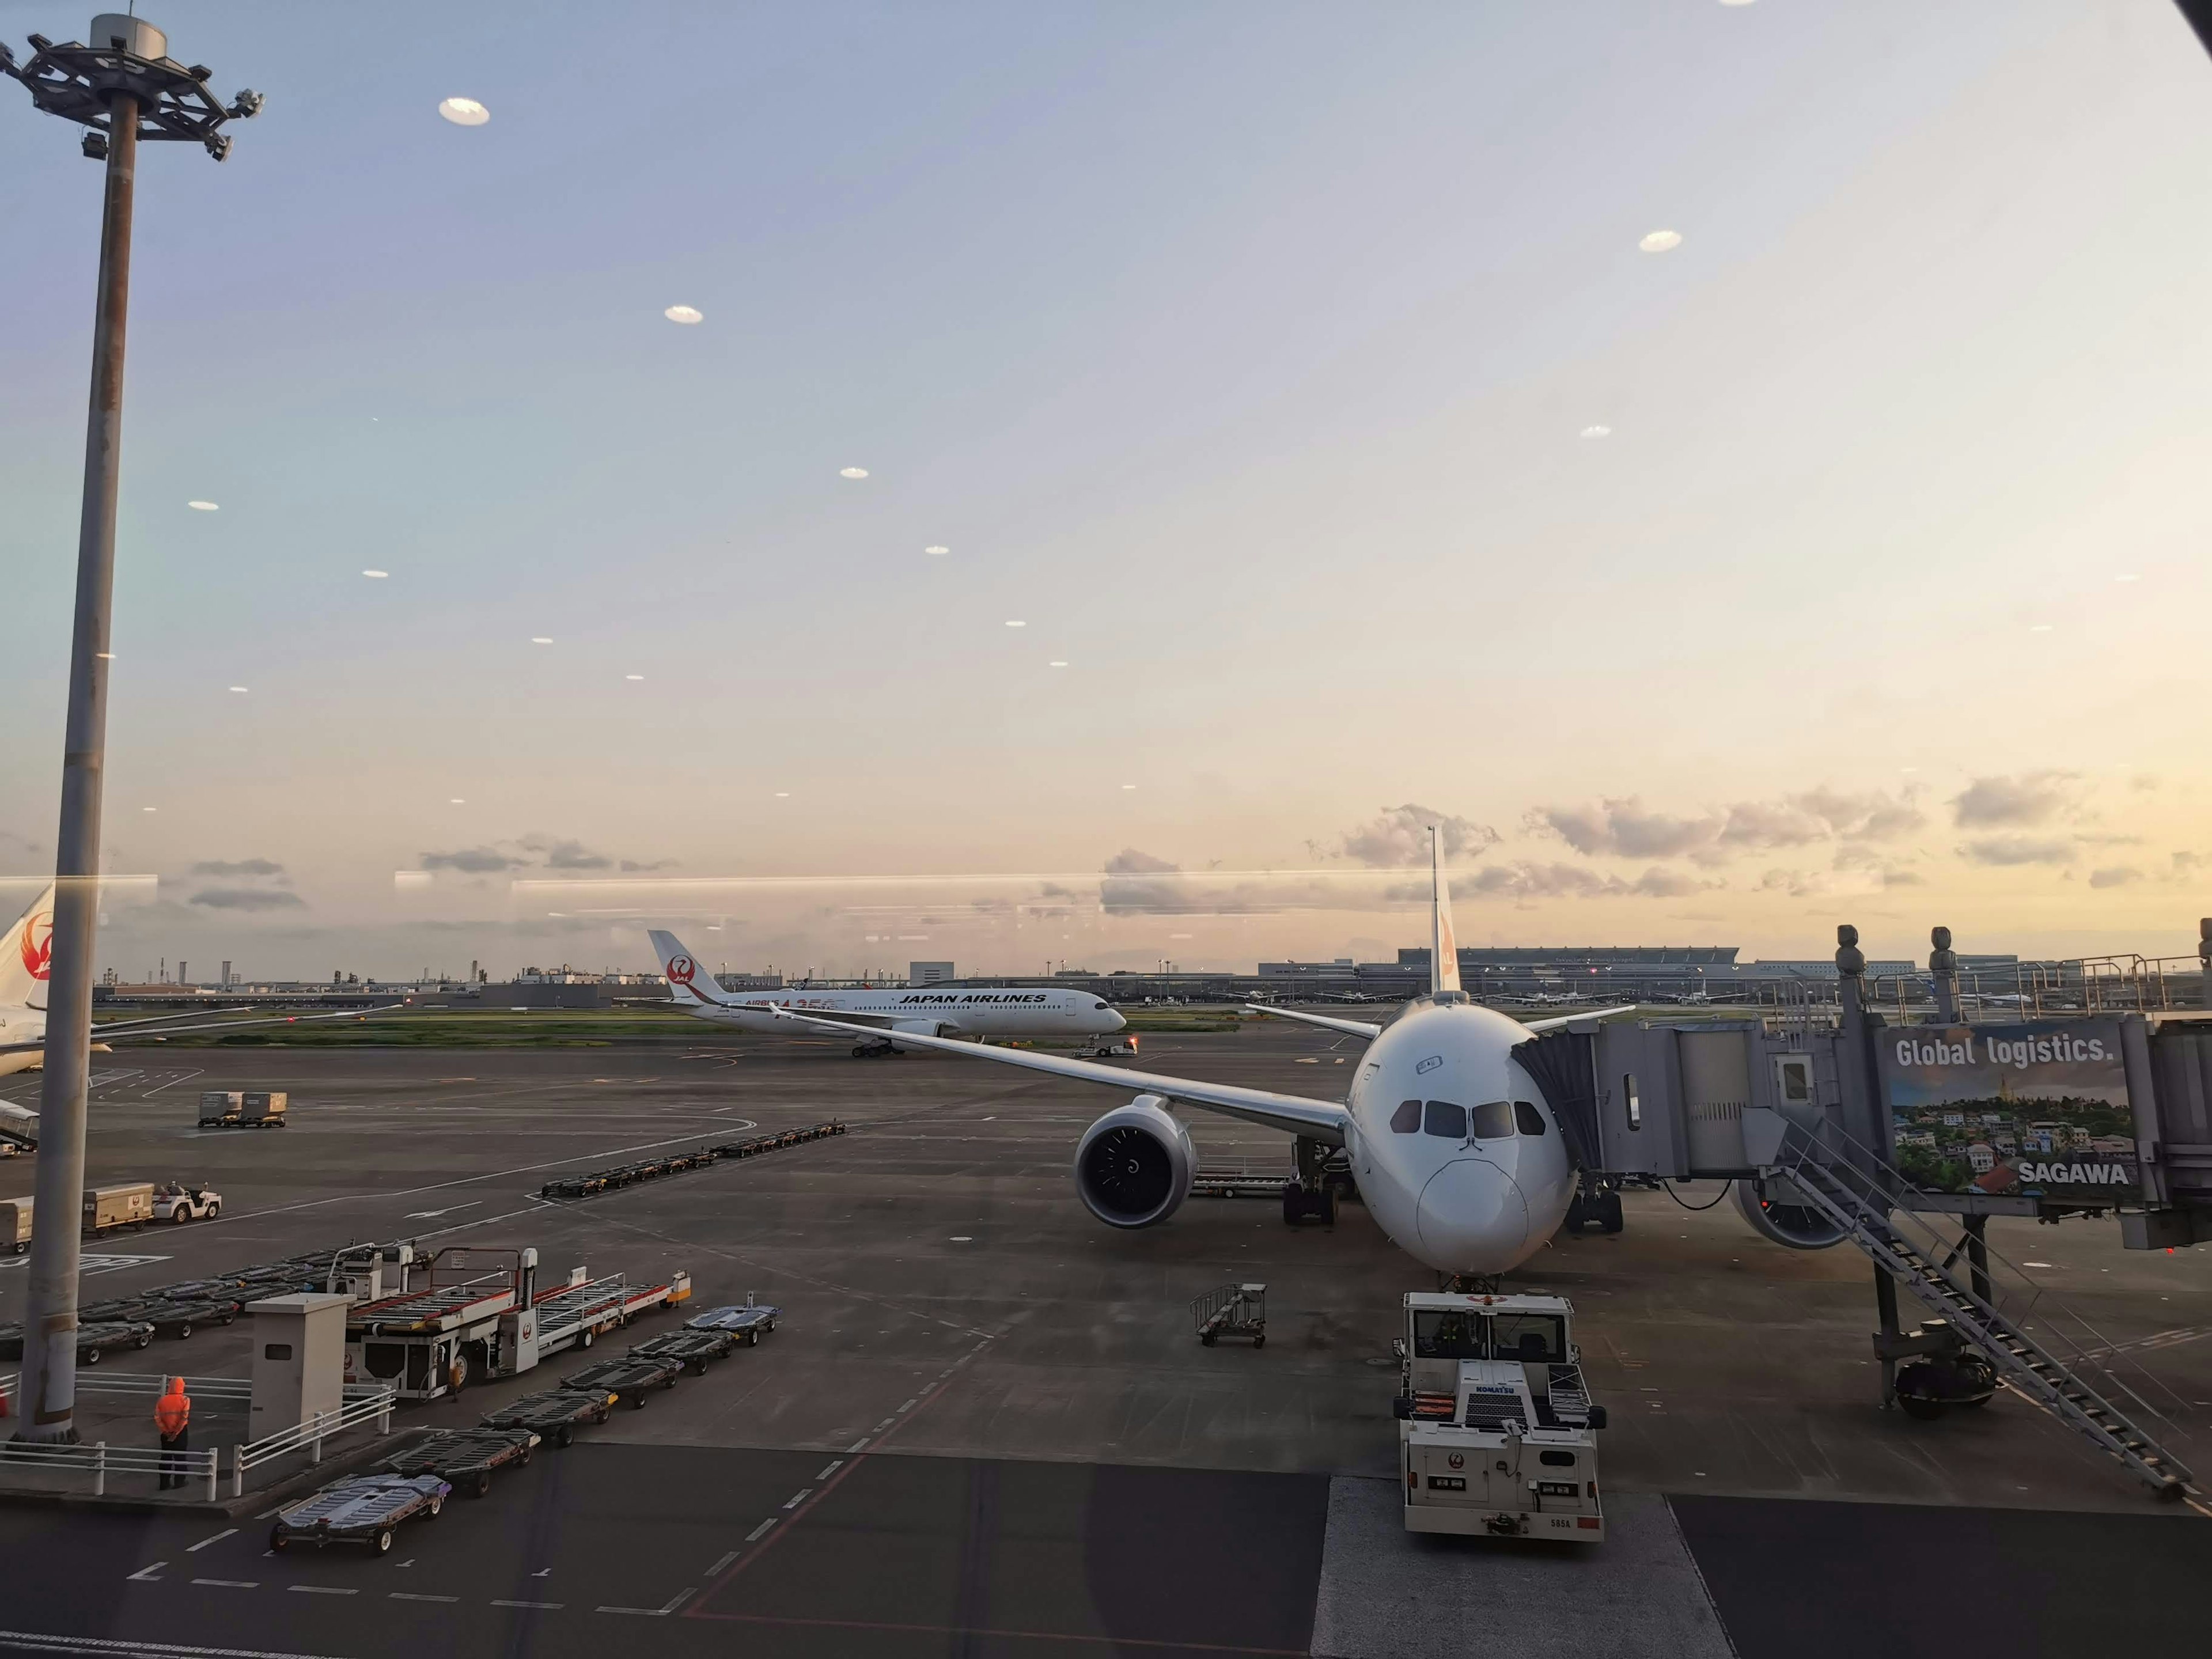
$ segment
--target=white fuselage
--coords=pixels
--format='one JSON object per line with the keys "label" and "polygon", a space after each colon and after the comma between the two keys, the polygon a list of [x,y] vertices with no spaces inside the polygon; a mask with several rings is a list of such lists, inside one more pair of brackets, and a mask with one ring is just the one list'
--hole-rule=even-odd
{"label": "white fuselage", "polygon": [[[43,1042],[46,1026],[45,1011],[24,1006],[0,1007],[0,1044],[34,1043]],[[32,1048],[11,1053],[0,1053],[0,1076],[43,1068],[43,1049]]]}
{"label": "white fuselage", "polygon": [[1090,993],[1060,989],[901,988],[817,990],[793,988],[773,992],[726,994],[721,1004],[688,1003],[688,1012],[697,1017],[748,1030],[792,1035],[793,1027],[774,1012],[779,1007],[803,1012],[871,1015],[875,1019],[853,1028],[858,1038],[891,1037],[902,1021],[931,1035],[1026,1037],[1098,1036],[1122,1030],[1126,1022],[1103,1000]]}
{"label": "white fuselage", "polygon": [[1495,1275],[1510,1270],[1543,1247],[1563,1221],[1577,1185],[1573,1164],[1550,1104],[1510,1051],[1532,1034],[1504,1014],[1464,1003],[1416,1001],[1370,1042],[1348,1096],[1346,1140],[1361,1196],[1374,1219],[1401,1249],[1443,1273]]}

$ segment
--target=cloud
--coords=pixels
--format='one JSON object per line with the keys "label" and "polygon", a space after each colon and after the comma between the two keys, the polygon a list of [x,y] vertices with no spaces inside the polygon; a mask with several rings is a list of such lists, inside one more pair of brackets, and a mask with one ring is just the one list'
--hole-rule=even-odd
{"label": "cloud", "polygon": [[1595,806],[1539,808],[1528,817],[1528,827],[1540,834],[1555,835],[1579,853],[1639,858],[1689,858],[1703,863],[1717,863],[1736,853],[1798,847],[1824,841],[1873,842],[1893,840],[1921,828],[1926,821],[1911,789],[1896,795],[1878,790],[1853,794],[1822,787],[1767,801],[1741,801],[1692,817],[1646,811],[1638,797],[1607,798]]}
{"label": "cloud", "polygon": [[191,896],[190,904],[213,908],[251,912],[304,908],[304,901],[289,890],[268,888],[210,888]]}
{"label": "cloud", "polygon": [[650,872],[675,866],[678,861],[672,859],[664,859],[641,861],[626,859],[620,860],[618,867],[622,872]]}
{"label": "cloud", "polygon": [[2088,885],[2094,890],[2120,886],[2143,879],[2142,872],[2130,866],[2113,866],[2093,871],[2088,878]]}
{"label": "cloud", "polygon": [[2043,838],[2014,836],[1991,837],[1967,843],[1959,849],[1959,855],[1967,862],[1978,865],[2005,867],[2029,865],[2062,865],[2069,861],[2075,853],[2075,842],[2069,838]]}
{"label": "cloud", "polygon": [[1880,873],[1884,889],[1922,886],[1926,884],[1924,878],[1912,871],[1898,869],[1886,869]]}
{"label": "cloud", "polygon": [[450,853],[423,853],[420,859],[421,866],[427,871],[450,870],[467,873],[489,873],[527,867],[531,860],[503,853],[491,846],[461,849]]}
{"label": "cloud", "polygon": [[222,878],[252,877],[256,878],[282,878],[285,872],[283,865],[266,859],[251,858],[234,861],[213,860],[199,862],[191,866],[191,873],[199,876]]}
{"label": "cloud", "polygon": [[1374,867],[1407,866],[1427,863],[1430,854],[1430,827],[1437,827],[1444,859],[1455,859],[1471,850],[1477,855],[1502,839],[1493,828],[1410,802],[1396,807],[1383,807],[1374,819],[1343,834],[1337,855]]}
{"label": "cloud", "polygon": [[2162,786],[2162,780],[2158,775],[2148,773],[2138,773],[2130,779],[2130,788],[2140,792],[2155,791]]}
{"label": "cloud", "polygon": [[1525,861],[1488,867],[1474,877],[1456,878],[1452,884],[1455,896],[1502,896],[1522,901],[1544,898],[1674,897],[1708,890],[1721,884],[1697,879],[1680,873],[1651,867],[1632,882],[1567,863]]}
{"label": "cloud", "polygon": [[615,861],[611,857],[593,851],[574,839],[550,839],[540,834],[524,837],[519,845],[527,851],[543,854],[545,867],[556,870],[591,870],[611,868]]}
{"label": "cloud", "polygon": [[1955,823],[1961,828],[1997,828],[2040,825],[2072,809],[2077,804],[2076,775],[2056,770],[2044,770],[2012,776],[1978,777],[1950,802]]}

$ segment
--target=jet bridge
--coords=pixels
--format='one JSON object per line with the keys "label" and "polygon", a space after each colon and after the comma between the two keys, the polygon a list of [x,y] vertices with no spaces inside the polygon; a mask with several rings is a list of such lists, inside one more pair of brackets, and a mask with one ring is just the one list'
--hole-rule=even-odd
{"label": "jet bridge", "polygon": [[[2127,1249],[2161,1249],[2212,1240],[2212,1013],[2204,1008],[2088,1006],[2045,1018],[1964,1019],[1948,929],[1934,931],[1934,1006],[1925,1021],[1890,1018],[1867,1006],[1856,929],[1839,927],[1838,1004],[1778,1016],[1586,1022],[1530,1039],[1514,1051],[1554,1106],[1591,1200],[1634,1177],[1674,1182],[1729,1181],[1750,1224],[1777,1243],[1804,1249],[1853,1243],[1875,1265],[1884,1401],[1926,1417],[1985,1401],[1999,1379],[2116,1458],[2163,1496],[2193,1492],[2189,1472],[2152,1437],[2160,1407],[2115,1371],[2112,1348],[1989,1247],[1987,1218],[2116,1218]],[[1898,1325],[1899,1287],[1932,1316],[1911,1333]],[[2205,985],[2212,993],[2212,921],[2206,922]],[[2013,1312],[2034,1305],[2034,1335]]]}

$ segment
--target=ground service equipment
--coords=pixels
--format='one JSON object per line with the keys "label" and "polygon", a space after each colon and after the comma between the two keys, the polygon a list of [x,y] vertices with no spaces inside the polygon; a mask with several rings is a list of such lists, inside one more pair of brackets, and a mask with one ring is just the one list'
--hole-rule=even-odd
{"label": "ground service equipment", "polygon": [[724,1357],[736,1346],[739,1338],[728,1331],[684,1329],[664,1334],[630,1348],[630,1357],[648,1360],[675,1360],[694,1375],[703,1375],[709,1363]]}
{"label": "ground service equipment", "polygon": [[87,1190],[83,1205],[83,1230],[95,1234],[143,1225],[154,1218],[154,1189],[151,1182],[140,1182]]}
{"label": "ground service equipment", "polygon": [[[84,1367],[97,1364],[105,1352],[123,1347],[144,1348],[150,1344],[155,1333],[153,1324],[143,1321],[115,1320],[81,1322],[76,1334],[77,1363]],[[23,1352],[23,1327],[19,1322],[0,1326],[0,1358],[21,1358]]]}
{"label": "ground service equipment", "polygon": [[619,1397],[617,1394],[580,1389],[562,1388],[521,1397],[484,1413],[480,1420],[485,1427],[527,1430],[557,1447],[572,1445],[577,1428],[586,1424],[604,1425]]}
{"label": "ground service equipment", "polygon": [[686,1321],[686,1329],[728,1332],[748,1346],[757,1346],[762,1335],[774,1331],[782,1310],[777,1306],[757,1304],[750,1293],[744,1306],[731,1305],[708,1310]]}
{"label": "ground service equipment", "polygon": [[325,1488],[310,1498],[281,1510],[270,1533],[270,1549],[281,1553],[294,1543],[311,1543],[319,1548],[333,1542],[364,1543],[377,1555],[389,1553],[399,1522],[417,1516],[434,1518],[452,1489],[446,1481],[434,1475],[404,1476],[386,1474],[352,1477]]}
{"label": "ground service equipment", "polygon": [[1266,1338],[1265,1298],[1267,1287],[1264,1282],[1226,1285],[1193,1300],[1191,1306],[1199,1339],[1204,1346],[1214,1346],[1219,1335],[1249,1335],[1255,1349],[1264,1347]]}
{"label": "ground service equipment", "polygon": [[286,1092],[210,1091],[201,1093],[198,1123],[201,1128],[243,1127],[284,1127],[289,1097]]}
{"label": "ground service equipment", "polygon": [[1597,1483],[1595,1431],[1605,1425],[1604,1410],[1590,1403],[1572,1335],[1572,1309],[1565,1298],[1543,1295],[1473,1295],[1416,1292],[1405,1296],[1401,1389],[1397,1401],[1405,1525],[1408,1530],[1601,1543],[1606,1534]]}
{"label": "ground service equipment", "polygon": [[649,1392],[673,1388],[684,1368],[681,1360],[643,1358],[633,1356],[605,1361],[587,1366],[562,1380],[564,1388],[616,1395],[635,1409],[642,1409]]}
{"label": "ground service equipment", "polygon": [[31,1236],[33,1201],[30,1195],[0,1200],[0,1251],[19,1255],[27,1253]]}
{"label": "ground service equipment", "polygon": [[155,1188],[151,1198],[153,1218],[175,1223],[215,1218],[220,1214],[222,1202],[221,1194],[211,1188],[189,1186],[176,1182],[167,1182]]}
{"label": "ground service equipment", "polygon": [[620,1274],[592,1281],[580,1267],[559,1287],[538,1290],[537,1251],[531,1249],[472,1247],[441,1251],[426,1267],[426,1285],[360,1304],[349,1311],[345,1379],[387,1382],[402,1399],[428,1400],[461,1391],[473,1379],[523,1374],[555,1352],[590,1345],[598,1335],[657,1305],[680,1304],[691,1294],[688,1273],[676,1273],[666,1283],[632,1288]]}
{"label": "ground service equipment", "polygon": [[526,1465],[540,1436],[527,1429],[478,1428],[434,1431],[385,1460],[382,1466],[387,1472],[404,1476],[437,1475],[454,1489],[480,1499],[489,1492],[492,1470],[505,1465]]}

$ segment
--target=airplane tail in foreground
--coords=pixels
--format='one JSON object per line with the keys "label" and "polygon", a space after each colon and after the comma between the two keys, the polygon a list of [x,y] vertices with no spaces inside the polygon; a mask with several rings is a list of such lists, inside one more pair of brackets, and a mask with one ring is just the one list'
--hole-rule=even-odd
{"label": "airplane tail in foreground", "polygon": [[729,1000],[712,977],[672,933],[659,930],[648,931],[673,1000],[680,1006],[727,1006]]}
{"label": "airplane tail in foreground", "polygon": [[50,883],[0,940],[0,1006],[42,1009],[46,1006],[56,890]]}
{"label": "airplane tail in foreground", "polygon": [[1440,869],[1440,830],[1431,827],[1432,879],[1431,993],[1461,990],[1456,940],[1452,919],[1449,885]]}

